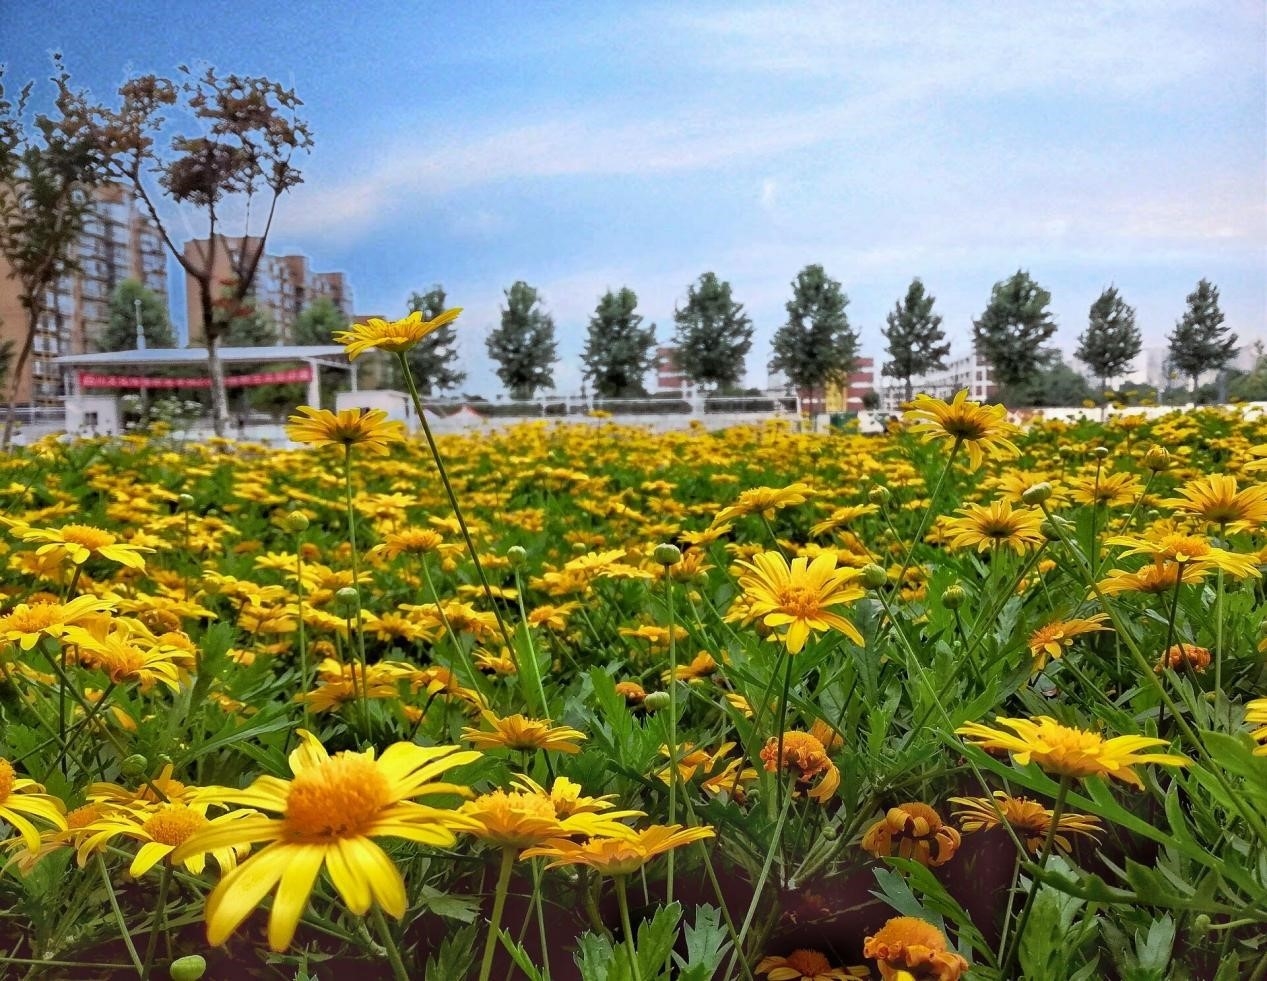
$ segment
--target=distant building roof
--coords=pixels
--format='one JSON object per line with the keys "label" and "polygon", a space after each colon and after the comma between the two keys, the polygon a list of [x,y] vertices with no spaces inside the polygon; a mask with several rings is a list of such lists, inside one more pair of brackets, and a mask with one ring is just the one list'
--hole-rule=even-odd
{"label": "distant building roof", "polygon": [[[183,348],[157,348],[60,356],[54,362],[67,367],[93,368],[192,365],[204,365],[208,362],[207,349],[200,347]],[[276,345],[253,347],[220,347],[219,352],[221,362],[225,364],[259,364],[311,359],[346,361],[346,351],[342,345],[305,345],[299,346]]]}

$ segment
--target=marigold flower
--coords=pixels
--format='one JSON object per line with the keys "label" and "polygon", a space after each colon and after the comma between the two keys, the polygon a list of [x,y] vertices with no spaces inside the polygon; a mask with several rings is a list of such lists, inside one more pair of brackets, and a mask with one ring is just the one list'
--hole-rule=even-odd
{"label": "marigold flower", "polygon": [[1178,671],[1188,667],[1197,673],[1203,673],[1211,662],[1211,653],[1208,649],[1195,645],[1183,643],[1179,643],[1171,646],[1155,666],[1154,671],[1159,674],[1166,668]]}
{"label": "marigold flower", "polygon": [[369,350],[378,349],[397,354],[409,350],[430,334],[454,321],[462,312],[462,308],[453,308],[445,311],[432,320],[426,320],[421,311],[414,311],[401,320],[389,321],[378,318],[370,318],[364,323],[353,324],[348,330],[334,332],[333,337],[336,343],[343,344],[348,358],[352,360]]}
{"label": "marigold flower", "polygon": [[1255,485],[1238,490],[1237,477],[1223,474],[1210,474],[1187,483],[1176,490],[1179,496],[1161,502],[1182,513],[1191,515],[1207,523],[1225,527],[1228,532],[1234,534],[1261,526],[1267,519],[1267,485]]}
{"label": "marigold flower", "polygon": [[580,753],[578,742],[587,737],[579,731],[568,727],[552,727],[550,721],[530,719],[519,713],[501,718],[486,710],[481,713],[486,722],[493,727],[492,733],[469,727],[462,729],[462,739],[479,749],[502,748],[525,751],[532,750],[549,750],[572,754]]}
{"label": "marigold flower", "polygon": [[336,445],[349,449],[353,446],[359,446],[372,454],[383,455],[389,453],[389,444],[404,439],[403,423],[388,420],[386,411],[377,409],[364,411],[357,409],[345,409],[337,413],[308,406],[299,406],[296,414],[289,417],[290,423],[286,428],[287,435],[293,441],[317,446]]}
{"label": "marigold flower", "polygon": [[1029,651],[1034,661],[1033,669],[1034,673],[1041,671],[1046,664],[1049,657],[1059,659],[1065,650],[1071,647],[1075,638],[1086,633],[1109,630],[1104,624],[1107,614],[1097,613],[1089,617],[1053,621],[1038,628],[1031,633],[1028,642]]}
{"label": "marigold flower", "polygon": [[268,923],[268,943],[274,951],[284,950],[292,939],[318,874],[325,868],[336,891],[354,914],[365,915],[373,903],[398,919],[404,916],[407,900],[402,874],[373,838],[396,837],[422,844],[451,848],[456,842],[454,829],[470,830],[476,823],[461,814],[416,803],[413,799],[425,795],[465,793],[465,788],[434,781],[444,771],[477,759],[480,754],[450,746],[427,748],[404,742],[392,744],[377,759],[373,750],[362,753],[347,751],[331,756],[310,732],[299,730],[300,744],[290,755],[292,780],[263,775],[244,791],[215,787],[202,792],[216,799],[282,815],[278,819],[259,814],[212,825],[193,835],[171,853],[171,862],[183,861],[191,854],[264,841],[270,843],[223,877],[205,903],[208,943],[221,945],[272,888],[278,886]]}
{"label": "marigold flower", "polygon": [[1008,500],[998,500],[987,506],[968,504],[958,510],[960,517],[947,519],[944,525],[951,549],[976,548],[979,552],[1009,546],[1019,554],[1043,542],[1044,537],[1040,529],[1043,519],[1041,512],[1028,508],[1013,508]]}
{"label": "marigold flower", "polygon": [[784,733],[782,739],[782,756],[780,760],[780,739],[776,736],[771,737],[761,751],[760,756],[767,772],[788,772],[795,776],[797,784],[808,784],[818,777],[822,778],[814,788],[807,791],[807,796],[823,803],[834,794],[840,783],[840,772],[828,756],[826,749],[818,739],[807,733],[793,731]]}
{"label": "marigold flower", "polygon": [[1064,726],[1051,717],[1040,716],[1032,719],[997,718],[995,722],[1013,731],[1006,732],[977,723],[966,724],[955,731],[983,749],[1009,751],[1019,765],[1026,765],[1032,760],[1044,770],[1061,776],[1082,777],[1097,775],[1117,778],[1143,790],[1143,783],[1131,767],[1143,763],[1184,767],[1191,762],[1184,756],[1140,751],[1168,744],[1163,739],[1133,735],[1105,739],[1096,733]]}
{"label": "marigold flower", "polygon": [[69,524],[57,529],[42,529],[26,528],[18,534],[24,541],[46,543],[36,550],[36,556],[52,555],[60,559],[67,559],[75,565],[82,565],[95,555],[115,562],[128,568],[145,569],[145,562],[142,553],[154,552],[152,548],[122,542],[111,532],[88,525]]}
{"label": "marigold flower", "polygon": [[60,799],[40,792],[43,788],[32,779],[18,777],[11,763],[6,759],[0,757],[0,819],[9,823],[19,834],[30,852],[38,851],[41,844],[41,835],[30,819],[37,818],[50,824],[62,831],[66,831],[65,807]]}
{"label": "marigold flower", "polygon": [[1020,454],[1010,437],[1019,433],[1021,429],[1007,420],[1007,410],[1003,405],[988,406],[967,400],[967,390],[960,390],[949,403],[920,392],[910,404],[911,408],[903,414],[903,421],[912,432],[922,434],[923,441],[947,440],[964,448],[974,469],[980,469],[986,455],[1014,457]]}
{"label": "marigold flower", "polygon": [[869,976],[869,971],[865,966],[845,967],[833,967],[828,959],[819,951],[799,948],[786,956],[766,956],[757,965],[756,974],[765,974],[770,981],[861,981]]}
{"label": "marigold flower", "polygon": [[890,808],[883,819],[874,823],[865,833],[861,842],[862,848],[878,858],[896,854],[903,858],[910,858],[928,867],[937,867],[949,861],[958,850],[960,839],[959,832],[944,823],[939,814],[931,807],[918,801]]}
{"label": "marigold flower", "polygon": [[654,857],[684,845],[715,836],[712,827],[698,826],[684,829],[681,825],[653,826],[635,831],[631,830],[621,837],[591,838],[581,843],[560,839],[527,849],[521,854],[523,858],[542,856],[550,859],[546,867],[553,868],[569,865],[583,865],[593,869],[601,875],[616,876],[628,875],[639,870]]}
{"label": "marigold flower", "polygon": [[970,966],[965,958],[951,950],[944,934],[933,925],[914,917],[901,916],[890,919],[878,932],[864,940],[863,955],[876,960],[883,981],[906,981],[912,977],[937,981],[958,981]]}
{"label": "marigold flower", "polygon": [[852,622],[829,608],[853,602],[865,596],[865,591],[856,581],[860,575],[855,568],[838,568],[835,553],[824,552],[811,561],[805,557],[794,558],[790,564],[780,552],[760,552],[749,562],[737,563],[745,571],[737,580],[747,602],[744,620],[757,620],[773,630],[791,655],[801,651],[812,633],[834,629],[839,630],[860,647],[864,639]]}
{"label": "marigold flower", "polygon": [[[1044,846],[1054,813],[1035,801],[1022,797],[1012,797],[1002,790],[995,790],[991,798],[951,797],[950,802],[961,806],[954,813],[959,820],[961,830],[964,834],[1009,825],[1023,841],[1030,854],[1038,854]],[[1072,850],[1068,835],[1079,834],[1094,839],[1100,831],[1099,818],[1065,811],[1061,816],[1053,841],[1055,846],[1067,853]]]}

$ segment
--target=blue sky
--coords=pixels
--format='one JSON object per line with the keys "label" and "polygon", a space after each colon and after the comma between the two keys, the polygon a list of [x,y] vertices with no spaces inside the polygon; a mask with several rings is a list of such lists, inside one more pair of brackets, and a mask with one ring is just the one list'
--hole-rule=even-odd
{"label": "blue sky", "polygon": [[129,72],[173,72],[177,64],[207,61],[226,71],[267,74],[296,88],[317,139],[301,187],[284,201],[269,250],[308,253],[316,269],[348,272],[360,312],[400,316],[409,292],[440,282],[466,312],[459,324],[469,392],[498,390],[482,344],[507,287],[518,278],[537,286],[555,317],[560,341],[559,392],[577,393],[586,320],[604,289],[630,286],[663,341],[688,284],[708,269],[729,280],[757,326],[748,379],[763,386],[770,337],[783,319],[790,282],[805,264],[820,263],[844,285],[866,354],[883,358],[883,318],[917,274],[934,294],[958,353],[967,353],[972,319],[985,306],[993,283],[1024,267],[1052,294],[1060,347],[1072,351],[1095,296],[1112,282],[1136,308],[1147,346],[1161,346],[1199,277],[1217,283],[1228,320],[1246,342],[1267,336],[1267,16],[1258,0],[1027,3],[467,3],[15,2],[0,1],[0,54],[11,84],[48,75],[48,51],[63,50],[75,79],[106,100]]}

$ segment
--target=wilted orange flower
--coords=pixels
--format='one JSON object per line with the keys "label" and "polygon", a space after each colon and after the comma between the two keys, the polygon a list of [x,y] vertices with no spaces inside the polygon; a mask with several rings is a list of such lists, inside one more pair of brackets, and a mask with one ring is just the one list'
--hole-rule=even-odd
{"label": "wilted orange flower", "polygon": [[808,797],[823,803],[834,794],[840,783],[840,771],[830,759],[823,744],[813,736],[806,733],[791,731],[783,734],[781,760],[779,750],[779,737],[771,736],[759,754],[767,772],[786,772],[795,775],[797,785],[808,784],[817,778],[822,777],[815,787],[806,791]]}
{"label": "wilted orange flower", "polygon": [[799,948],[786,956],[766,956],[757,965],[756,974],[765,974],[770,981],[861,981],[869,976],[869,970],[864,966],[834,968],[828,959],[819,951]]}
{"label": "wilted orange flower", "polygon": [[923,865],[933,867],[945,864],[955,855],[960,843],[959,833],[943,822],[940,816],[932,807],[920,802],[913,802],[890,808],[883,819],[874,823],[862,837],[861,847],[876,857],[887,857],[895,854],[900,857],[913,859]]}
{"label": "wilted orange flower", "polygon": [[863,955],[876,960],[883,981],[908,981],[912,978],[929,979],[936,981],[958,981],[969,968],[968,960],[951,950],[944,934],[933,925],[914,917],[901,916],[890,919],[878,932],[864,940]]}
{"label": "wilted orange flower", "polygon": [[[1007,823],[1015,832],[1032,854],[1038,854],[1044,845],[1054,813],[1035,801],[1022,797],[1012,797],[1002,790],[995,790],[991,798],[951,797],[950,802],[961,806],[954,814],[959,820],[962,833],[970,833],[995,828]],[[1069,834],[1080,834],[1094,839],[1100,830],[1099,818],[1091,816],[1067,812],[1062,814],[1053,841],[1055,846],[1067,853],[1071,850]]]}
{"label": "wilted orange flower", "polygon": [[1198,673],[1203,673],[1211,662],[1211,653],[1207,648],[1185,643],[1179,643],[1171,646],[1153,670],[1157,673],[1161,673],[1166,667],[1177,671],[1189,668]]}

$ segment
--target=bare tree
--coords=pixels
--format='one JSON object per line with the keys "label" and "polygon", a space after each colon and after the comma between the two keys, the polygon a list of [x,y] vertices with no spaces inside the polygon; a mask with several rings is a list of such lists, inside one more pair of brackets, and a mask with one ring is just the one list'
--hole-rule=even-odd
{"label": "bare tree", "polygon": [[[297,114],[302,103],[292,91],[263,76],[220,75],[209,66],[200,75],[181,65],[177,81],[150,74],[132,78],[119,87],[119,109],[79,102],[77,108],[100,144],[111,149],[111,174],[132,186],[177,262],[196,283],[211,380],[213,422],[217,433],[223,435],[227,418],[227,403],[219,345],[230,323],[219,312],[217,261],[225,258],[231,270],[230,308],[250,295],[281,195],[303,181],[292,157],[312,147],[311,129]],[[194,211],[207,234],[207,246],[186,256],[177,246],[157,205],[161,197]],[[201,130],[195,135],[171,135],[165,153],[158,148],[167,125],[166,113],[173,108],[183,110]],[[251,222],[262,210],[264,218],[254,230]]]}
{"label": "bare tree", "polygon": [[25,85],[13,100],[6,96],[0,72],[0,253],[8,264],[10,277],[18,281],[19,300],[26,318],[23,342],[9,376],[8,405],[0,448],[10,448],[16,417],[17,396],[41,321],[49,311],[49,295],[62,277],[76,268],[74,249],[93,206],[93,190],[105,180],[109,148],[99,144],[71,109],[81,101],[69,88],[69,79],[60,61],[55,59],[57,95],[54,115],[37,115],[29,127],[25,120],[32,84]]}

